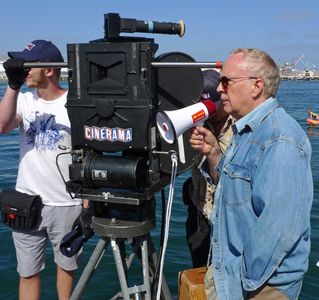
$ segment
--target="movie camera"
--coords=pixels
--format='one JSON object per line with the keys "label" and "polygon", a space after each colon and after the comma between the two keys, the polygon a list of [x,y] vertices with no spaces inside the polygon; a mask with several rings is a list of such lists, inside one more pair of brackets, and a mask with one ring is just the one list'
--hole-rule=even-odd
{"label": "movie camera", "polygon": [[[177,174],[190,168],[194,154],[186,137],[182,143],[167,144],[161,137],[157,129],[156,112],[180,109],[195,103],[200,97],[204,85],[200,67],[194,68],[190,63],[195,63],[194,59],[185,53],[173,52],[154,56],[159,47],[152,38],[124,36],[120,36],[120,33],[142,32],[183,35],[185,31],[185,23],[163,23],[120,18],[118,14],[111,13],[104,16],[104,23],[105,34],[104,38],[81,44],[67,44],[69,76],[69,88],[67,108],[71,124],[72,148],[73,162],[69,169],[70,177],[69,190],[82,197],[115,205],[127,205],[135,211],[141,206],[142,216],[138,221],[143,222],[152,215],[148,213],[155,210],[152,205],[147,204],[148,200],[152,200],[155,193],[161,190],[169,183],[171,171],[171,160],[170,153],[175,152],[184,158],[184,163],[179,165]],[[142,212],[147,209],[147,216]],[[178,64],[184,68],[177,68]]]}
{"label": "movie camera", "polygon": [[[140,241],[134,243],[141,246],[142,251],[144,282],[149,282],[149,264],[156,265],[155,251],[148,233],[155,225],[155,195],[170,183],[172,172],[172,160],[174,156],[182,158],[183,163],[178,165],[176,175],[192,167],[194,152],[188,143],[188,130],[179,128],[179,138],[168,142],[163,139],[158,128],[157,113],[166,111],[179,110],[194,104],[199,100],[203,89],[203,79],[200,67],[221,67],[221,63],[196,63],[192,57],[182,52],[170,52],[155,56],[159,47],[152,37],[120,36],[121,33],[132,33],[139,32],[176,35],[183,36],[185,32],[185,23],[165,23],[121,18],[118,14],[111,13],[104,15],[104,38],[85,43],[67,44],[67,59],[69,91],[66,104],[71,125],[72,153],[72,163],[69,167],[68,191],[78,197],[89,199],[95,203],[95,216],[92,223],[95,233],[102,237],[93,254],[71,299],[78,299],[101,256],[106,245],[111,241],[116,262],[123,260],[122,243],[116,243],[120,239],[143,237]],[[145,283],[137,289],[127,287],[125,265],[117,265],[124,299],[129,299],[130,295],[141,293],[149,300],[150,291],[149,283]],[[169,291],[164,292],[164,299],[170,299]],[[151,262],[148,261],[148,247],[151,252]],[[163,124],[164,129],[169,120],[164,119]],[[41,66],[28,63],[28,67]],[[62,67],[62,63],[55,66]]]}
{"label": "movie camera", "polygon": [[[181,20],[179,24],[171,23],[147,22],[121,18],[116,14],[107,14],[105,18],[105,38],[85,44],[69,44],[67,48],[69,68],[73,71],[69,74],[69,90],[67,106],[72,129],[73,163],[70,167],[71,190],[76,193],[100,195],[105,187],[117,203],[127,193],[131,200],[133,192],[139,200],[147,200],[166,185],[170,169],[170,159],[166,152],[175,149],[161,140],[156,127],[156,111],[182,108],[191,104],[200,97],[203,83],[201,72],[198,68],[161,68],[161,62],[194,62],[189,55],[177,52],[169,53],[155,57],[158,46],[152,38],[129,37],[119,37],[120,32],[147,32],[183,35],[186,28]],[[192,153],[189,145],[185,143],[187,161],[191,161]],[[188,169],[190,163],[179,167],[179,172]],[[154,67],[153,62],[159,63]]]}

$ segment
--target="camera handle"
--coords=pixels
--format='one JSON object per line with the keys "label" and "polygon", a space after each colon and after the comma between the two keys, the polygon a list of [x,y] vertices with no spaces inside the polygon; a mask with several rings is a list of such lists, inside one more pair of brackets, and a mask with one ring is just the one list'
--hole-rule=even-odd
{"label": "camera handle", "polygon": [[[221,69],[223,64],[222,61],[216,61],[214,62],[153,62],[151,63],[152,67],[161,68],[212,68]],[[68,68],[68,62],[25,62],[23,65],[24,68]]]}

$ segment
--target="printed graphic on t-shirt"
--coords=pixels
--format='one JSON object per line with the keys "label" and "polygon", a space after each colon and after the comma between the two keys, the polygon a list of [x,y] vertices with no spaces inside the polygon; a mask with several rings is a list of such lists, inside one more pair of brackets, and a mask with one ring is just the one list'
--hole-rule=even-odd
{"label": "printed graphic on t-shirt", "polygon": [[43,151],[47,150],[52,151],[56,150],[58,146],[64,137],[61,131],[61,125],[56,123],[55,115],[49,114],[40,114],[39,112],[35,112],[34,120],[26,120],[27,126],[26,130],[27,144],[32,145],[39,151]]}

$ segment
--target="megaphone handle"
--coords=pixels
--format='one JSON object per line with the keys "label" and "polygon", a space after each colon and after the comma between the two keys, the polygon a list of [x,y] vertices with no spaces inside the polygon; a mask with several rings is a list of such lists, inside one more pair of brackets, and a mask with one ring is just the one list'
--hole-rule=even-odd
{"label": "megaphone handle", "polygon": [[198,121],[196,125],[198,127],[203,127],[204,123],[204,121]]}
{"label": "megaphone handle", "polygon": [[181,163],[185,164],[186,161],[185,156],[185,152],[183,140],[183,136],[182,134],[178,137],[177,141],[178,139],[178,147],[179,159]]}

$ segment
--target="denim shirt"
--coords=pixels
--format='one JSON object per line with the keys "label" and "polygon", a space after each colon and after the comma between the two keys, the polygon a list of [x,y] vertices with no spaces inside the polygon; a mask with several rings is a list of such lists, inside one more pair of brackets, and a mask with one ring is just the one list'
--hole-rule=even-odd
{"label": "denim shirt", "polygon": [[303,277],[308,267],[308,258],[310,251],[310,213],[313,197],[313,184],[310,161],[311,155],[311,146],[306,134],[294,119],[287,114],[283,108],[279,107],[275,98],[269,98],[264,103],[236,122],[233,126],[234,135],[230,147],[220,161],[217,167],[220,177],[215,194],[215,206],[211,214],[212,230],[212,248],[211,259],[218,299],[223,300],[239,300],[244,298],[249,292],[257,289],[266,283],[277,288],[290,299],[297,299],[302,283]]}

